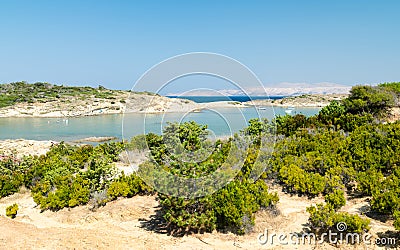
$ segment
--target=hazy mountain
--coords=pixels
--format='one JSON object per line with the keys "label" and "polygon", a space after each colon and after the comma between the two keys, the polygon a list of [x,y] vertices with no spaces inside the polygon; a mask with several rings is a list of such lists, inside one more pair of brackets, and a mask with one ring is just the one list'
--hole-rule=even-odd
{"label": "hazy mountain", "polygon": [[[260,87],[253,87],[245,89],[246,94],[250,96],[257,96],[261,95],[278,96],[299,95],[306,94],[346,94],[350,92],[351,86],[325,82],[321,83],[291,83],[283,82],[285,83],[273,84],[266,84],[264,88]],[[194,90],[184,94],[186,96],[210,96],[227,95],[227,96],[244,95],[243,91],[235,89],[224,89],[220,90]],[[182,93],[170,93],[166,95],[173,96],[178,96]]]}

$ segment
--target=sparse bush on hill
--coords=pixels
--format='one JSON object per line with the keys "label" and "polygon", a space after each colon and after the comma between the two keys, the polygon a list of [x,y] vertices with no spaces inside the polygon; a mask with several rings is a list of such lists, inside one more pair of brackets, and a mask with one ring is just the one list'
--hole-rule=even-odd
{"label": "sparse bush on hill", "polygon": [[[25,82],[12,82],[14,83],[0,84],[0,108],[6,107],[25,102],[29,103],[33,103],[37,102],[42,103],[50,102],[71,97],[76,97],[81,99],[85,99],[89,97],[113,100],[116,100],[116,94],[121,93],[121,91],[115,90],[110,90],[103,87],[99,88],[87,87],[76,87],[59,85],[55,85],[48,83],[44,83],[40,82],[32,84]],[[121,103],[125,103],[125,100],[120,100]],[[145,95],[150,93],[141,93]]]}
{"label": "sparse bush on hill", "polygon": [[378,85],[379,87],[395,93],[395,94],[400,95],[400,82],[391,82],[387,83],[382,83]]}

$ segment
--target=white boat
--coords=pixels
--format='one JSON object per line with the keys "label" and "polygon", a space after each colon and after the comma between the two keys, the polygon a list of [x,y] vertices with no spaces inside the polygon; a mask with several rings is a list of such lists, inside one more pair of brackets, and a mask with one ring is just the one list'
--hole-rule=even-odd
{"label": "white boat", "polygon": [[296,107],[288,107],[285,111],[286,114],[292,114],[292,113],[295,108]]}

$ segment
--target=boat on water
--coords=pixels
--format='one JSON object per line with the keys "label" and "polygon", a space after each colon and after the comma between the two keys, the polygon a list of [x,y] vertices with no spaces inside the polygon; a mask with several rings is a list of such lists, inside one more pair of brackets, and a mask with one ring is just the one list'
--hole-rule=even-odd
{"label": "boat on water", "polygon": [[292,113],[295,109],[295,107],[288,107],[285,111],[286,114],[292,114]]}
{"label": "boat on water", "polygon": [[258,110],[267,110],[267,108],[265,107],[257,107]]}

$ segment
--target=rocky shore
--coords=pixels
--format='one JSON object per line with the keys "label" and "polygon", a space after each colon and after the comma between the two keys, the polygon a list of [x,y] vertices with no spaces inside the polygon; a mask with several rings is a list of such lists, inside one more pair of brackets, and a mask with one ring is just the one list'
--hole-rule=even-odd
{"label": "rocky shore", "polygon": [[29,103],[25,102],[6,107],[0,108],[0,118],[9,117],[61,117],[74,117],[89,116],[109,114],[132,113],[153,113],[176,112],[191,112],[207,108],[223,108],[243,106],[243,104],[234,102],[223,102],[201,103],[196,103],[188,99],[170,98],[157,95],[132,93],[124,91],[120,91],[114,95],[112,99],[91,97],[84,98],[71,96],[61,99],[55,99],[44,102]]}
{"label": "rocky shore", "polygon": [[68,97],[61,100],[52,100],[47,102],[25,103],[20,103],[8,107],[0,108],[0,117],[74,117],[124,113],[152,113],[195,112],[204,109],[256,106],[305,107],[324,107],[334,100],[340,100],[346,98],[347,94],[316,94],[288,97],[276,100],[256,100],[244,103],[228,101],[213,102],[207,103],[196,103],[190,100],[175,98],[170,98],[158,95],[134,93],[118,91],[112,99],[90,97],[88,98]]}
{"label": "rocky shore", "polygon": [[288,107],[323,107],[328,106],[330,102],[335,100],[338,101],[345,99],[349,94],[306,94],[308,95],[293,96],[275,100],[253,100],[244,104],[258,106],[267,106]]}

